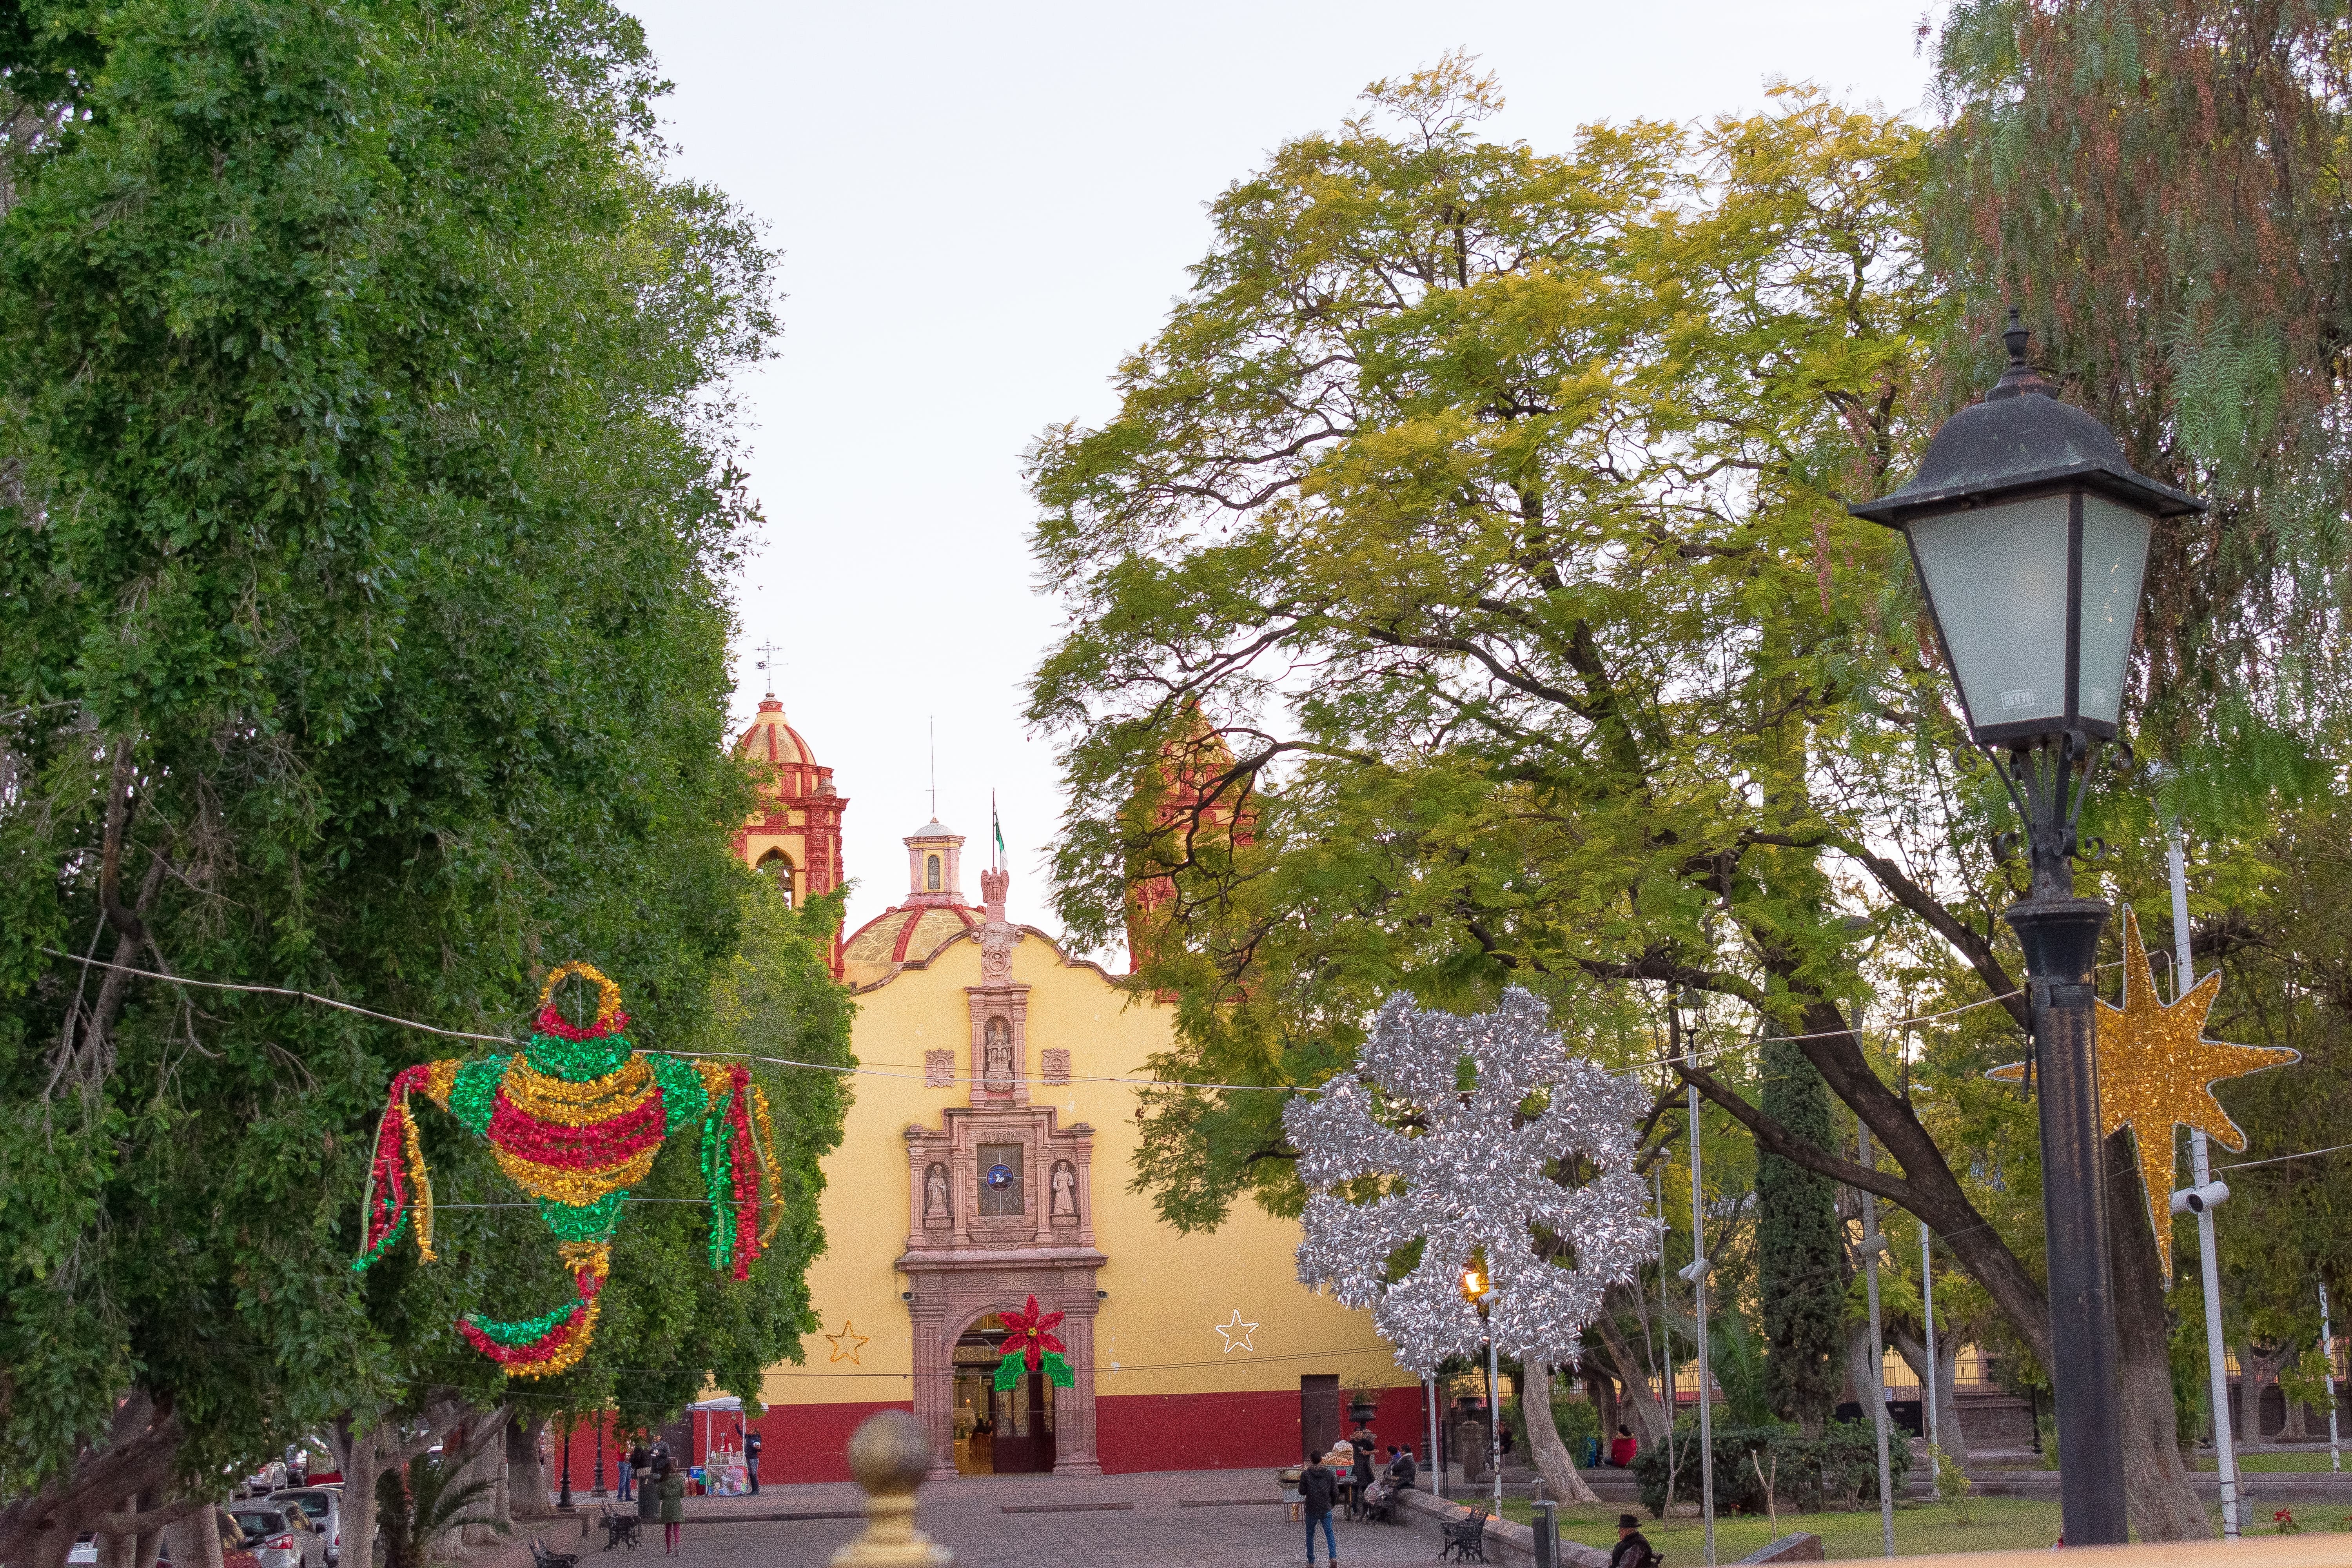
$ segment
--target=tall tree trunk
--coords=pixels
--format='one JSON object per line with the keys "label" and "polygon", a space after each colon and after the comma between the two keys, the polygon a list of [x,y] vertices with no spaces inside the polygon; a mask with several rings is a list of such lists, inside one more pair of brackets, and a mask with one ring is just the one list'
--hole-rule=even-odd
{"label": "tall tree trunk", "polygon": [[2270,1363],[2249,1342],[2239,1346],[2240,1443],[2250,1447],[2262,1442],[2262,1394],[2270,1375]]}
{"label": "tall tree trunk", "polygon": [[1844,1369],[1849,1399],[1862,1407],[1864,1420],[1871,1419],[1871,1405],[1877,1393],[1870,1362],[1867,1321],[1857,1321],[1846,1323],[1844,1334],[1845,1346]]}
{"label": "tall tree trunk", "polygon": [[2123,1458],[2129,1523],[2140,1541],[2210,1539],[2212,1527],[2180,1457],[2178,1411],[2173,1385],[2159,1259],[2148,1218],[2134,1146],[2120,1131],[2105,1139],[2106,1204],[2109,1222],[2109,1255],[2119,1352]]}
{"label": "tall tree trunk", "polygon": [[1891,1336],[1896,1352],[1920,1380],[1923,1389],[1931,1386],[1935,1389],[1937,1416],[1936,1446],[1962,1467],[1968,1462],[1968,1444],[1955,1409],[1958,1334],[1938,1336],[1935,1368],[1929,1369],[1923,1342],[1899,1330]]}
{"label": "tall tree trunk", "polygon": [[519,1416],[507,1426],[506,1448],[510,1510],[515,1519],[536,1519],[549,1516],[552,1511],[549,1484],[541,1454],[541,1439],[550,1417],[542,1414],[526,1421]]}
{"label": "tall tree trunk", "polygon": [[1560,1501],[1596,1505],[1599,1500],[1579,1473],[1558,1432],[1553,1415],[1553,1369],[1542,1363],[1529,1359],[1522,1363],[1526,1384],[1521,1392],[1521,1405],[1534,1461],[1546,1484]]}
{"label": "tall tree trunk", "polygon": [[174,1568],[223,1568],[217,1506],[209,1504],[165,1526],[162,1533],[164,1550]]}
{"label": "tall tree trunk", "polygon": [[1608,1305],[1625,1289],[1621,1286],[1612,1286],[1594,1326],[1627,1394],[1632,1423],[1643,1447],[1664,1441],[1673,1423],[1667,1410],[1644,1377],[1644,1363],[1631,1351]]}

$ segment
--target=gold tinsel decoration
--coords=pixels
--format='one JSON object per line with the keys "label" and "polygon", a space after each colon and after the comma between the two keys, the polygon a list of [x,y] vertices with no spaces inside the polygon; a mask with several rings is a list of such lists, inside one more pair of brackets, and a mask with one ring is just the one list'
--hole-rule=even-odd
{"label": "gold tinsel decoration", "polygon": [[[2213,1082],[2300,1060],[2292,1048],[2244,1046],[2206,1039],[2201,1031],[2221,988],[2221,973],[2209,973],[2180,999],[2168,1005],[2158,1003],[2152,971],[2134,913],[2126,907],[2124,916],[2124,1000],[2120,1008],[2100,1000],[2096,1005],[2096,1058],[2103,1135],[2127,1126],[2133,1130],[2147,1208],[2168,1289],[2172,1279],[2172,1184],[2177,1166],[2173,1128],[2180,1124],[2202,1131],[2231,1152],[2244,1151],[2246,1137],[2210,1090]],[[2003,1081],[2022,1081],[2023,1063],[1995,1068],[1989,1076]]]}

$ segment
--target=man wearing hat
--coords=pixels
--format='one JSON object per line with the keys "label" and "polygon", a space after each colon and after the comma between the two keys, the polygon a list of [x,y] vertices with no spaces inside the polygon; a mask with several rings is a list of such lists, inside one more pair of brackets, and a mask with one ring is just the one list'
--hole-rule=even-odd
{"label": "man wearing hat", "polygon": [[1639,1521],[1634,1514],[1621,1514],[1618,1523],[1620,1539],[1610,1558],[1610,1568],[1648,1568],[1659,1560],[1647,1540],[1639,1531]]}

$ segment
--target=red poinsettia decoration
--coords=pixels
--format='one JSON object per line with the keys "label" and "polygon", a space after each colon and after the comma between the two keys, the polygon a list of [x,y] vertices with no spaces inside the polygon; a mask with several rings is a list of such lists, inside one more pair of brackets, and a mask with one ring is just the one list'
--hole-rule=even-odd
{"label": "red poinsettia decoration", "polygon": [[1044,1352],[1063,1352],[1067,1348],[1051,1331],[1064,1320],[1064,1311],[1042,1312],[1034,1294],[1027,1297],[1025,1312],[1002,1312],[999,1317],[1006,1331],[1003,1350],[1023,1352],[1028,1371],[1040,1371]]}

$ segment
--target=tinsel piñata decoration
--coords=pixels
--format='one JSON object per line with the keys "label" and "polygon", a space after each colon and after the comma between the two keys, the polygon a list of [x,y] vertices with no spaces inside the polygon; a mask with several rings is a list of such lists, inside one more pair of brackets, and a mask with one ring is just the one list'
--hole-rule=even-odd
{"label": "tinsel pi\u00f1ata decoration", "polygon": [[[615,984],[591,965],[575,962],[557,968],[546,981],[534,1034],[522,1055],[418,1064],[394,1076],[382,1120],[365,1201],[366,1241],[352,1268],[362,1271],[385,1256],[412,1226],[423,1261],[433,1262],[433,1194],[410,1097],[419,1093],[489,1143],[500,1170],[532,1198],[574,1280],[575,1299],[533,1318],[506,1322],[469,1314],[457,1325],[469,1342],[514,1377],[545,1377],[573,1367],[589,1348],[610,1263],[610,1246],[631,1187],[644,1180],[662,1145],[690,1122],[699,1122],[701,1178],[714,1214],[709,1262],[740,1281],[782,1217],[768,1100],[744,1068],[637,1051],[625,1033],[629,1021]],[[596,1018],[584,1027],[568,1024],[551,1001],[557,984],[577,974],[600,989]],[[761,1229],[762,1176],[770,1218]]]}
{"label": "tinsel pi\u00f1ata decoration", "polygon": [[[1570,1056],[1534,994],[1511,986],[1490,1012],[1470,1017],[1422,1010],[1402,994],[1384,1005],[1353,1071],[1285,1106],[1284,1122],[1307,1188],[1297,1276],[1309,1288],[1328,1284],[1342,1305],[1373,1308],[1374,1327],[1395,1346],[1399,1363],[1426,1373],[1449,1355],[1477,1355],[1489,1337],[1503,1354],[1572,1365],[1609,1283],[1634,1279],[1639,1264],[1658,1256],[1659,1236],[1634,1167],[1637,1126],[1648,1106],[1643,1090],[1587,1059]],[[1480,1258],[1495,1292],[1486,1320],[1463,1292],[1464,1269]],[[1399,1255],[1422,1243],[1414,1266],[1398,1276]]]}
{"label": "tinsel pi\u00f1ata decoration", "polygon": [[1035,1296],[1028,1296],[1024,1311],[1000,1313],[1000,1321],[1005,1328],[1004,1354],[994,1373],[993,1387],[1001,1393],[1016,1389],[1024,1373],[1043,1371],[1055,1386],[1067,1388],[1075,1385],[1075,1373],[1063,1353],[1067,1346],[1050,1331],[1064,1321],[1064,1311],[1041,1312]]}

